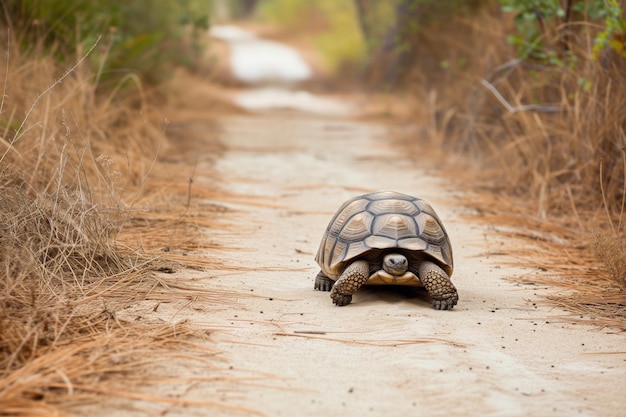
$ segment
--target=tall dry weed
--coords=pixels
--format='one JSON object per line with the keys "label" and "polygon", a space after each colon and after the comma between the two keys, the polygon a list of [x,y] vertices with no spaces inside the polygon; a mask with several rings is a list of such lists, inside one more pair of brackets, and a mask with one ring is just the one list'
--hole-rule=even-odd
{"label": "tall dry weed", "polygon": [[[554,252],[549,259],[586,259],[589,263],[577,269],[578,279],[570,277],[571,269],[557,261],[549,270],[557,274],[550,283],[572,289],[569,300],[552,300],[579,312],[584,312],[626,329],[626,292],[610,280],[622,286],[626,272],[623,243],[626,236],[622,226],[613,229],[611,224],[621,224],[625,192],[626,104],[626,59],[607,49],[598,60],[592,58],[593,38],[599,29],[591,24],[580,23],[568,33],[566,54],[560,35],[546,30],[544,42],[569,57],[562,66],[519,60],[513,47],[506,42],[507,35],[516,32],[512,17],[501,12],[498,4],[494,2],[489,6],[439,23],[437,30],[424,30],[415,44],[420,58],[409,78],[423,102],[421,110],[430,140],[450,155],[458,152],[468,156],[479,173],[465,178],[470,188],[486,188],[498,198],[486,200],[483,212],[491,212],[499,206],[506,210],[514,206],[518,217],[506,216],[513,225],[549,231],[554,223],[572,230],[562,237],[567,245],[553,244],[544,249]],[[606,286],[607,291],[595,298],[601,284]],[[600,230],[592,238],[588,232],[592,227]],[[600,259],[586,256],[595,250]],[[495,221],[502,220],[502,213],[495,213]],[[510,250],[520,253],[519,243]],[[598,275],[601,279],[589,279],[590,274]],[[572,287],[572,279],[579,284]]]}
{"label": "tall dry weed", "polygon": [[419,42],[421,61],[411,76],[425,98],[436,90],[437,101],[429,108],[435,125],[445,119],[444,133],[435,135],[446,149],[468,152],[472,156],[483,159],[484,170],[491,176],[494,169],[504,180],[497,191],[507,195],[529,197],[535,204],[536,214],[544,218],[553,217],[572,210],[572,199],[579,208],[601,209],[602,199],[599,184],[601,161],[604,166],[604,186],[611,209],[619,208],[624,184],[622,150],[626,144],[625,124],[626,104],[626,60],[609,52],[599,61],[591,60],[592,30],[575,35],[570,33],[570,52],[578,58],[569,65],[559,67],[517,60],[514,48],[505,41],[507,34],[515,32],[512,20],[495,6],[480,10],[469,16],[458,16],[435,32],[424,31]]}
{"label": "tall dry weed", "polygon": [[[132,220],[150,201],[145,182],[159,151],[168,145],[162,130],[148,115],[146,99],[141,84],[124,85],[106,93],[96,91],[98,76],[80,64],[70,71],[60,67],[49,55],[19,51],[5,34],[0,36],[0,57],[7,58],[0,67],[0,80],[5,80],[0,115],[0,355],[0,415],[64,415],[73,406],[96,401],[97,396],[113,395],[129,400],[161,401],[141,393],[142,386],[159,381],[159,365],[175,351],[207,366],[202,352],[186,339],[203,335],[184,324],[130,322],[120,315],[120,310],[144,300],[172,301],[193,298],[216,302],[228,295],[199,290],[180,279],[171,287],[167,277],[154,271],[167,270],[153,253],[129,244],[128,234],[137,237]],[[177,231],[185,235],[184,246],[201,231],[182,217],[166,213],[170,217],[177,217]],[[171,222],[159,222],[159,213],[153,215],[156,225],[150,233],[172,236]],[[168,199],[188,200],[187,194],[173,193]],[[190,259],[194,266],[206,266],[211,260],[199,261]],[[151,224],[152,220],[141,219],[142,225]]]}

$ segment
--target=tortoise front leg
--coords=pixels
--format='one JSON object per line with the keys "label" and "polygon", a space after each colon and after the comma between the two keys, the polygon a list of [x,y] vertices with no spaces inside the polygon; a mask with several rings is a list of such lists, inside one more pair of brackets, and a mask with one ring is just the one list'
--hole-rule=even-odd
{"label": "tortoise front leg", "polygon": [[321,291],[331,291],[332,287],[333,287],[334,281],[327,277],[321,270],[317,275],[315,279],[314,289]]}
{"label": "tortoise front leg", "polygon": [[424,286],[433,300],[433,308],[440,310],[446,310],[451,309],[458,303],[458,294],[456,289],[446,272],[436,264],[430,261],[424,261],[420,264],[419,271],[419,277]]}
{"label": "tortoise front leg", "polygon": [[331,290],[330,296],[333,301],[333,303],[339,306],[344,306],[350,303],[352,299],[352,295],[366,282],[369,277],[369,265],[367,261],[363,260],[359,260],[352,263],[346,268]]}

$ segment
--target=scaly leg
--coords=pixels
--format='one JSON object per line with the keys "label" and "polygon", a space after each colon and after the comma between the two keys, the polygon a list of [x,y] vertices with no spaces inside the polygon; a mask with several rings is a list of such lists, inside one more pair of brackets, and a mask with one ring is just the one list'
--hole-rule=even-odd
{"label": "scaly leg", "polygon": [[369,277],[369,265],[367,261],[361,260],[354,262],[347,267],[342,274],[333,287],[330,296],[333,301],[333,303],[339,306],[344,306],[350,303],[352,299],[352,295],[366,282]]}
{"label": "scaly leg", "polygon": [[446,272],[433,262],[428,261],[424,261],[420,264],[419,271],[419,277],[424,286],[433,300],[433,308],[440,310],[446,310],[451,309],[458,303],[458,294],[456,289]]}

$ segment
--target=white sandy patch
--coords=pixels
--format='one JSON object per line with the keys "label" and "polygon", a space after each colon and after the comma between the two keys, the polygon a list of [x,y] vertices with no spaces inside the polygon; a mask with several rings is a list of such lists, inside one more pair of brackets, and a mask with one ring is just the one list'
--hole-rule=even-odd
{"label": "white sandy patch", "polygon": [[312,75],[312,71],[309,65],[302,59],[297,51],[283,44],[258,38],[252,33],[234,26],[214,26],[210,32],[211,36],[228,42],[231,48],[231,54],[230,61],[233,74],[242,81],[250,83],[294,83],[308,80]]}
{"label": "white sandy patch", "polygon": [[265,110],[292,110],[317,114],[338,117],[349,115],[353,113],[351,106],[347,103],[323,97],[317,96],[308,92],[300,90],[294,91],[270,87],[265,88],[255,89],[237,94],[234,100],[235,104],[247,109],[260,111]]}

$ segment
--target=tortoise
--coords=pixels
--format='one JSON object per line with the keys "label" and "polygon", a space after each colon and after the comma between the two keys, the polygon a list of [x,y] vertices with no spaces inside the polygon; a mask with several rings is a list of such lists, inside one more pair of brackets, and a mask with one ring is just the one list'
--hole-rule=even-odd
{"label": "tortoise", "polygon": [[339,306],[348,305],[352,300],[352,296],[363,284],[423,286],[431,297],[434,308],[440,310],[452,309],[458,301],[458,293],[450,278],[453,271],[453,258],[451,245],[446,231],[441,221],[429,203],[425,200],[397,192],[384,190],[354,197],[343,204],[331,220],[322,239],[315,259],[321,269],[315,279],[314,289],[329,292],[333,303]]}

